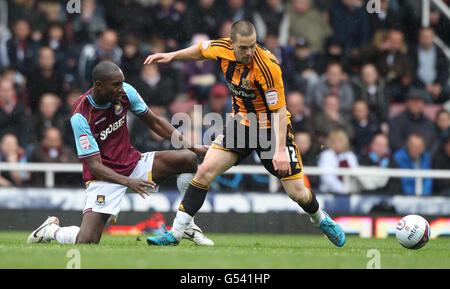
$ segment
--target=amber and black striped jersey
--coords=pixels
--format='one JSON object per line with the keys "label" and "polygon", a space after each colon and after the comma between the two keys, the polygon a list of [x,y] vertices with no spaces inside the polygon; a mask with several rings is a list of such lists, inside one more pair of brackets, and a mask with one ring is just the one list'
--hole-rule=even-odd
{"label": "amber and black striped jersey", "polygon": [[[255,113],[260,128],[270,128],[271,112],[280,108],[286,105],[281,69],[276,58],[272,53],[258,45],[255,50],[255,54],[251,62],[247,65],[237,61],[229,37],[217,40],[204,41],[198,45],[202,53],[205,58],[210,59],[217,60],[223,73],[232,97],[233,115],[239,114],[244,119],[240,122],[248,127],[250,124],[248,113]],[[287,120],[290,124],[290,113],[287,111]]]}

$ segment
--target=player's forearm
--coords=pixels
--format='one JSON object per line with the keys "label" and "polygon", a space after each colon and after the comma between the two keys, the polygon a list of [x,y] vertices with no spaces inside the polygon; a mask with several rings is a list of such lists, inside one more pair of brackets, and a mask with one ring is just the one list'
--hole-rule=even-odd
{"label": "player's forearm", "polygon": [[190,47],[170,53],[171,55],[172,53],[173,60],[183,60],[192,61],[203,60],[205,59],[201,52],[201,51],[198,45],[192,45]]}
{"label": "player's forearm", "polygon": [[129,178],[125,176],[119,174],[115,172],[111,169],[105,166],[99,161],[92,161],[92,160],[87,163],[89,169],[94,176],[99,179],[103,181],[114,183],[122,185],[127,186]]}
{"label": "player's forearm", "polygon": [[191,143],[188,139],[184,138],[182,134],[171,124],[166,120],[164,118],[160,118],[158,117],[151,125],[151,129],[157,133],[160,136],[168,140],[172,140],[179,141],[182,145],[183,148],[187,148],[188,149],[192,148],[192,144]]}
{"label": "player's forearm", "polygon": [[275,136],[276,146],[276,152],[284,152],[286,149],[286,135],[287,119],[287,115],[286,108],[284,105],[283,107],[279,109],[274,111],[273,118],[273,127]]}

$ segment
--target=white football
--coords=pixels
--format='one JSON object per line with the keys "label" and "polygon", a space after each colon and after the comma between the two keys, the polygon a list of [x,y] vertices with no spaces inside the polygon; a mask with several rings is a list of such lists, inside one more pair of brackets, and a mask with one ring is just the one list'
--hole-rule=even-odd
{"label": "white football", "polygon": [[429,224],[424,218],[418,215],[407,215],[400,220],[397,224],[396,229],[396,237],[399,243],[404,247],[410,249],[417,249],[421,248],[426,245],[430,237],[431,231]]}

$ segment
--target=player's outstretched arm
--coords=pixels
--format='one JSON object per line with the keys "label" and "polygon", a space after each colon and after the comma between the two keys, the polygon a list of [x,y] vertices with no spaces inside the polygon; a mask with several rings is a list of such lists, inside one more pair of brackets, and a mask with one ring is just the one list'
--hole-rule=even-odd
{"label": "player's outstretched arm", "polygon": [[145,199],[145,195],[150,195],[146,188],[149,187],[153,189],[157,186],[153,181],[148,181],[140,179],[133,179],[119,174],[115,172],[109,168],[103,165],[101,159],[100,154],[95,156],[84,159],[89,169],[94,176],[104,181],[120,184],[125,186],[136,192],[140,195]]}
{"label": "player's outstretched arm", "polygon": [[189,47],[181,50],[168,53],[159,53],[153,54],[148,56],[144,62],[144,64],[159,63],[168,63],[175,60],[183,60],[192,61],[203,60],[206,58],[202,54],[200,49],[198,45],[193,45]]}
{"label": "player's outstretched arm", "polygon": [[184,138],[182,134],[171,124],[165,119],[156,115],[149,109],[146,113],[142,115],[138,116],[146,125],[160,136],[168,140],[173,140],[180,141],[183,147],[192,151],[200,156],[205,156],[208,146],[201,145],[197,146],[193,145],[188,139]]}

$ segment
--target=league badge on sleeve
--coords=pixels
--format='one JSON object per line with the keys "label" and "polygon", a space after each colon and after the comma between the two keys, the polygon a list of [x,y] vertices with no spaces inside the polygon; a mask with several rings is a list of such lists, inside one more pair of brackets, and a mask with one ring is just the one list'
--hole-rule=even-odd
{"label": "league badge on sleeve", "polygon": [[277,104],[278,102],[278,98],[277,91],[275,90],[270,90],[266,92],[266,98],[268,105],[273,106]]}
{"label": "league badge on sleeve", "polygon": [[91,146],[89,139],[87,135],[88,134],[82,134],[81,136],[80,134],[79,141],[81,149],[85,151],[89,149]]}

